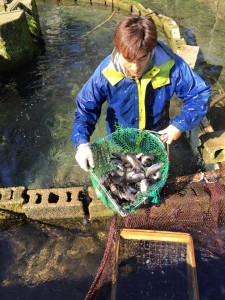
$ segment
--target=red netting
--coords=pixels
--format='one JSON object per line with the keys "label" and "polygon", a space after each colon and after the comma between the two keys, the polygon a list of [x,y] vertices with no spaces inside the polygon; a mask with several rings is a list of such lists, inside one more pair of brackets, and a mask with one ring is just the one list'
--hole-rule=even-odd
{"label": "red netting", "polygon": [[104,293],[109,294],[110,287],[112,279],[112,259],[115,254],[114,243],[116,235],[119,229],[124,228],[161,230],[168,231],[176,231],[190,233],[194,240],[195,246],[195,250],[203,251],[205,253],[216,253],[223,256],[225,252],[223,238],[220,231],[221,226],[225,224],[225,187],[218,182],[209,183],[203,182],[194,182],[190,183],[183,183],[166,186],[162,192],[160,204],[157,206],[153,205],[139,210],[137,213],[131,214],[124,218],[115,215],[112,220],[107,244],[104,256],[93,283],[85,299],[108,299]]}

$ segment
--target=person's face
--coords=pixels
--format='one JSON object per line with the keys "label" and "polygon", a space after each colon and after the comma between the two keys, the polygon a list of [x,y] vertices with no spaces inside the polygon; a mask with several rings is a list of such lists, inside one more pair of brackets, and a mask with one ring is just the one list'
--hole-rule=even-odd
{"label": "person's face", "polygon": [[141,53],[134,59],[133,60],[126,58],[121,54],[120,55],[121,61],[125,70],[126,75],[129,76],[137,78],[140,78],[142,74],[142,73],[146,66],[149,60],[150,56],[150,52],[148,53]]}

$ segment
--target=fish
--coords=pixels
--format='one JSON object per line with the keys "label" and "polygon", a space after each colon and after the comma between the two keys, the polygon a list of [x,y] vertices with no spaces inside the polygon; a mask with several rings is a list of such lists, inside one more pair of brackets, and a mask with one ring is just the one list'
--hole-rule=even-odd
{"label": "fish", "polygon": [[124,170],[124,163],[120,160],[116,158],[113,158],[112,160],[113,164],[117,167],[116,168],[122,171]]}
{"label": "fish", "polygon": [[101,184],[106,185],[104,186],[108,186],[109,185],[111,181],[108,173],[106,174],[104,174],[101,178],[100,180]]}
{"label": "fish", "polygon": [[125,175],[125,170],[123,169],[124,170],[118,169],[115,174],[121,177],[124,177]]}
{"label": "fish", "polygon": [[111,192],[117,196],[119,196],[120,197],[118,188],[116,184],[114,183],[110,183],[109,188]]}
{"label": "fish", "polygon": [[133,169],[138,170],[144,170],[144,168],[142,164],[136,157],[137,156],[130,154],[132,153],[127,153],[126,155],[128,162],[132,165]]}
{"label": "fish", "polygon": [[[111,162],[115,165],[115,170],[107,174],[103,175],[101,181],[107,190],[118,204],[122,207],[126,207],[128,201],[130,205],[134,204],[137,199],[142,193],[146,193],[151,185],[162,177],[162,174],[160,170],[164,163],[162,162],[153,163],[156,159],[155,154],[146,154],[140,153],[136,154],[129,152],[120,154],[116,152],[112,153]],[[146,195],[141,198],[145,201],[149,198]]]}
{"label": "fish", "polygon": [[147,179],[145,178],[141,180],[140,185],[140,191],[143,193],[147,191],[149,186],[149,183]]}
{"label": "fish", "polygon": [[142,153],[136,154],[136,158],[139,159],[141,158],[141,156],[145,155],[141,152]]}
{"label": "fish", "polygon": [[113,153],[114,156],[121,159],[123,162],[128,163],[132,166],[133,169],[138,170],[144,169],[144,168],[141,163],[136,157],[136,156],[131,153],[127,152],[129,153],[123,154]]}
{"label": "fish", "polygon": [[127,188],[132,194],[136,194],[138,191],[138,190],[134,184],[134,186],[131,184],[130,183],[127,187]]}
{"label": "fish", "polygon": [[125,178],[124,176],[120,176],[116,171],[114,174],[110,175],[110,178],[111,182],[112,182],[120,186],[123,186],[125,183]]}
{"label": "fish", "polygon": [[142,155],[140,158],[141,162],[145,168],[146,167],[147,167],[151,166],[153,161],[154,161],[155,157],[155,155],[151,154],[147,154],[149,155]]}
{"label": "fish", "polygon": [[141,180],[145,178],[145,174],[143,173],[136,173],[135,171],[131,172],[133,171],[129,172],[127,172],[125,176],[125,181],[130,183],[135,182],[141,181]]}
{"label": "fish", "polygon": [[121,198],[127,200],[125,201],[129,201],[129,202],[134,200],[134,194],[131,193],[128,188],[124,188],[120,193]]}
{"label": "fish", "polygon": [[118,200],[122,200],[129,201],[129,202],[134,200],[134,196],[128,189],[124,189],[120,187],[119,188],[116,184],[112,183],[109,186],[109,190],[112,194],[112,196],[117,198]]}
{"label": "fish", "polygon": [[160,178],[161,180],[162,174],[160,171],[157,171],[157,172],[150,175],[150,178],[154,180],[155,181],[159,180]]}
{"label": "fish", "polygon": [[163,165],[163,163],[161,162],[157,162],[159,163],[154,164],[151,166],[145,169],[145,175],[147,179],[150,175],[151,175],[157,172]]}

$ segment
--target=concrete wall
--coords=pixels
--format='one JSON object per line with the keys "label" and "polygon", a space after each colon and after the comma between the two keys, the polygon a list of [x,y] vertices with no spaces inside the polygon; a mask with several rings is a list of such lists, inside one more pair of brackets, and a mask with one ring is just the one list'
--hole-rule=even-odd
{"label": "concrete wall", "polygon": [[[47,189],[27,190],[23,187],[15,187],[11,188],[4,188],[0,189],[0,220],[15,217],[21,214],[25,214],[27,218],[35,220],[49,220],[74,219],[80,221],[87,220],[104,219],[112,217],[115,212],[108,208],[98,199],[94,190],[91,186],[85,191],[86,196],[82,197],[84,191],[82,187],[63,188],[53,189]],[[175,183],[171,184],[170,195],[164,199],[162,205],[153,205],[151,211],[151,216],[158,220],[165,218],[169,220],[169,216],[173,214],[174,211],[179,210],[180,216],[193,221],[197,218],[201,219],[204,215],[209,216],[210,210],[213,218],[213,210],[217,209],[219,219],[224,219],[225,211],[225,190],[222,191],[220,186],[215,192],[213,201],[217,201],[217,206],[211,203],[210,195],[205,188],[205,182],[195,182],[185,183],[182,188],[182,184],[180,181],[179,186]],[[138,212],[143,215],[145,208],[138,208]],[[177,222],[176,217],[173,222]],[[179,189],[182,191],[180,194]]]}
{"label": "concrete wall", "polygon": [[20,66],[20,65],[32,60],[34,49],[32,39],[29,28],[27,24],[26,16],[24,11],[15,11],[10,13],[8,12],[1,14],[1,18],[3,18],[2,23],[0,20],[0,70],[8,70]]}
{"label": "concrete wall", "polygon": [[77,220],[102,218],[111,217],[114,212],[106,207],[101,201],[97,199],[96,195],[92,187],[89,187],[87,191],[86,197],[81,197],[81,193],[83,193],[83,188],[81,187],[50,189],[46,189],[26,190],[25,187],[13,187],[11,188],[0,188],[0,219],[4,219],[11,218],[17,214],[24,214],[29,218],[39,220],[61,219],[70,218],[77,219]]}
{"label": "concrete wall", "polygon": [[0,9],[2,8],[2,11],[0,10],[0,70],[4,71],[14,69],[32,60],[35,54],[39,53],[39,48],[37,45],[43,43],[42,36],[36,4],[34,0],[25,0],[17,1],[13,0],[10,4],[4,4],[4,10],[1,2],[0,5]]}

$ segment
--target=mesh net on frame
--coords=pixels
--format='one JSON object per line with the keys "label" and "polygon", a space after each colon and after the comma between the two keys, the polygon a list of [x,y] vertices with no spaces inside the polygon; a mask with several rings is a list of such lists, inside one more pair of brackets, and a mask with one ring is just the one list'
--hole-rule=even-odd
{"label": "mesh net on frame", "polygon": [[[121,228],[146,229],[189,233],[193,238],[195,246],[195,252],[202,251],[206,257],[210,257],[214,253],[223,258],[225,254],[224,239],[220,229],[225,223],[225,187],[219,181],[211,182],[200,181],[198,182],[182,182],[165,185],[161,192],[161,197],[158,205],[148,203],[144,208],[139,209],[134,213],[130,213],[127,217],[122,217],[115,213],[112,219],[105,252],[94,280],[86,296],[85,300],[96,299],[110,299],[113,271],[114,267],[113,262],[116,254],[115,241]],[[185,299],[185,293],[178,297],[170,292],[174,290],[171,281],[177,285],[181,286],[186,283],[182,272],[184,266],[181,260],[185,254],[185,250],[182,245],[175,247],[169,244],[155,243],[132,243],[129,241],[122,245],[124,260],[119,262],[120,280],[118,287],[123,283],[123,276],[132,275],[132,271],[135,270],[135,275],[140,274],[140,276],[136,276],[133,281],[137,283],[139,292],[143,294],[138,296],[142,299],[149,299],[150,295],[144,295],[143,282],[137,282],[142,278],[150,278],[146,284],[147,291],[152,293],[157,292],[163,293],[164,298],[160,295],[152,297],[155,299]],[[168,264],[171,260],[175,258],[176,274],[172,273],[173,269]],[[163,260],[165,264],[165,250],[169,257],[166,261],[167,265],[160,268]],[[139,299],[137,295],[133,297],[129,299]],[[134,262],[138,265],[143,267],[138,269]],[[123,291],[119,291],[123,294],[120,299],[124,297]],[[162,278],[166,279],[160,284]],[[158,257],[161,252],[162,258]],[[151,255],[153,255],[153,259],[151,261]],[[151,278],[154,274],[154,280]],[[176,280],[172,280],[173,276]],[[169,285],[166,291],[167,284]],[[129,295],[129,289],[127,295]]]}
{"label": "mesh net on frame", "polygon": [[97,196],[107,207],[124,216],[135,210],[144,203],[151,201],[153,203],[158,203],[158,196],[160,191],[165,184],[168,176],[169,163],[168,154],[165,146],[160,139],[158,134],[148,131],[144,131],[132,128],[124,128],[118,127],[116,131],[106,137],[100,139],[91,146],[94,154],[95,167],[90,173],[91,180]]}

